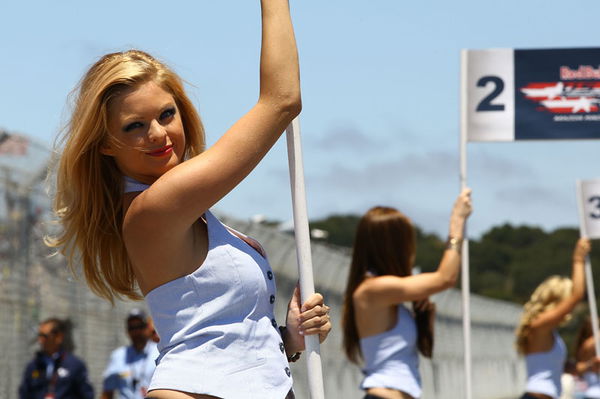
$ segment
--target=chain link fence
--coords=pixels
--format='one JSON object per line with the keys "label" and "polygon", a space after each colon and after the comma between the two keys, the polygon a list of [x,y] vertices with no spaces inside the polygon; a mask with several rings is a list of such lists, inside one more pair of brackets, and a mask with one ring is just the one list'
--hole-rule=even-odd
{"label": "chain link fence", "polygon": [[69,318],[74,326],[72,337],[76,347],[75,353],[86,361],[94,386],[98,391],[101,381],[101,374],[111,350],[126,342],[124,318],[131,308],[142,306],[142,303],[120,302],[113,306],[93,295],[77,276],[73,276],[67,269],[65,259],[59,255],[52,255],[52,251],[44,245],[44,237],[53,229],[50,201],[46,192],[45,178],[51,154],[47,148],[22,135],[10,134],[0,130],[0,361],[0,399],[15,399],[25,365],[32,357],[37,348],[37,329],[39,322],[50,317]]}

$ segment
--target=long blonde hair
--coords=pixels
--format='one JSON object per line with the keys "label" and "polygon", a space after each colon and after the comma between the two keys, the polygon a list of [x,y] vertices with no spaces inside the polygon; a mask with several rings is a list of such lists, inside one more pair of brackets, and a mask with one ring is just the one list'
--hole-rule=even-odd
{"label": "long blonde hair", "polygon": [[115,297],[125,296],[134,299],[141,299],[122,237],[122,211],[123,177],[112,157],[101,154],[100,147],[110,139],[107,126],[108,115],[107,110],[109,101],[126,88],[136,87],[149,81],[153,81],[173,96],[180,113],[185,133],[186,143],[184,159],[188,159],[202,152],[204,148],[204,128],[197,112],[185,92],[181,79],[165,65],[143,51],[132,50],[105,55],[93,65],[85,75],[74,92],[75,100],[71,119],[57,142],[59,157],[56,167],[56,191],[54,201],[54,211],[63,229],[58,235],[46,238],[46,244],[57,249],[66,256],[71,271],[76,274],[77,265],[81,264],[87,284],[95,293],[113,302]]}
{"label": "long blonde hair", "polygon": [[520,322],[516,330],[516,346],[519,353],[525,354],[531,323],[536,317],[545,311],[554,307],[563,300],[571,295],[573,284],[571,279],[566,277],[555,275],[548,278],[537,287],[524,307],[523,313],[521,317]]}

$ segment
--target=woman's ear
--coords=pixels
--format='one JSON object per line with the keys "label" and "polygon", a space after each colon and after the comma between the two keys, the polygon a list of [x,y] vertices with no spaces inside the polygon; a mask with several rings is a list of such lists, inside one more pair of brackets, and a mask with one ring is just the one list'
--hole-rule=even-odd
{"label": "woman's ear", "polygon": [[101,145],[100,144],[99,152],[104,155],[110,156],[114,156],[115,155],[115,151],[113,146],[109,139],[104,139]]}
{"label": "woman's ear", "polygon": [[101,146],[99,150],[101,154],[109,156],[114,156],[114,152],[110,146],[103,146],[105,145]]}

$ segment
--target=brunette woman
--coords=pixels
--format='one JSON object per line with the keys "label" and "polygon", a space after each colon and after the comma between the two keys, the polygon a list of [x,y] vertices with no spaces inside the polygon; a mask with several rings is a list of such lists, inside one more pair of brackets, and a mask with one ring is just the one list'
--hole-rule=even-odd
{"label": "brunette woman", "polygon": [[[364,361],[364,379],[360,387],[366,392],[365,399],[411,399],[421,397],[422,388],[418,367],[418,349],[424,356],[431,357],[433,349],[433,306],[427,298],[431,295],[451,287],[455,284],[459,271],[464,227],[471,210],[470,189],[462,192],[455,202],[450,219],[449,234],[447,245],[438,269],[434,272],[413,275],[412,270],[415,261],[416,243],[415,230],[410,220],[396,209],[385,207],[373,207],[360,220],[355,238],[352,261],[345,296],[343,315],[344,349],[348,358],[354,362]],[[413,303],[412,310],[406,304]]]}

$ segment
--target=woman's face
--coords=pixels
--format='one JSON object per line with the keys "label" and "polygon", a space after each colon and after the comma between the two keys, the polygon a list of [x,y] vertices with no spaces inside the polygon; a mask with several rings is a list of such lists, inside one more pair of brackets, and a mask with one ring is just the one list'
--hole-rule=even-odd
{"label": "woman's face", "polygon": [[185,136],[182,121],[175,100],[172,95],[153,82],[149,81],[138,86],[127,89],[110,100],[108,107],[108,127],[110,138],[102,147],[101,152],[105,155],[114,157],[117,165],[122,173],[144,183],[151,184],[167,171],[182,162],[185,150]]}

